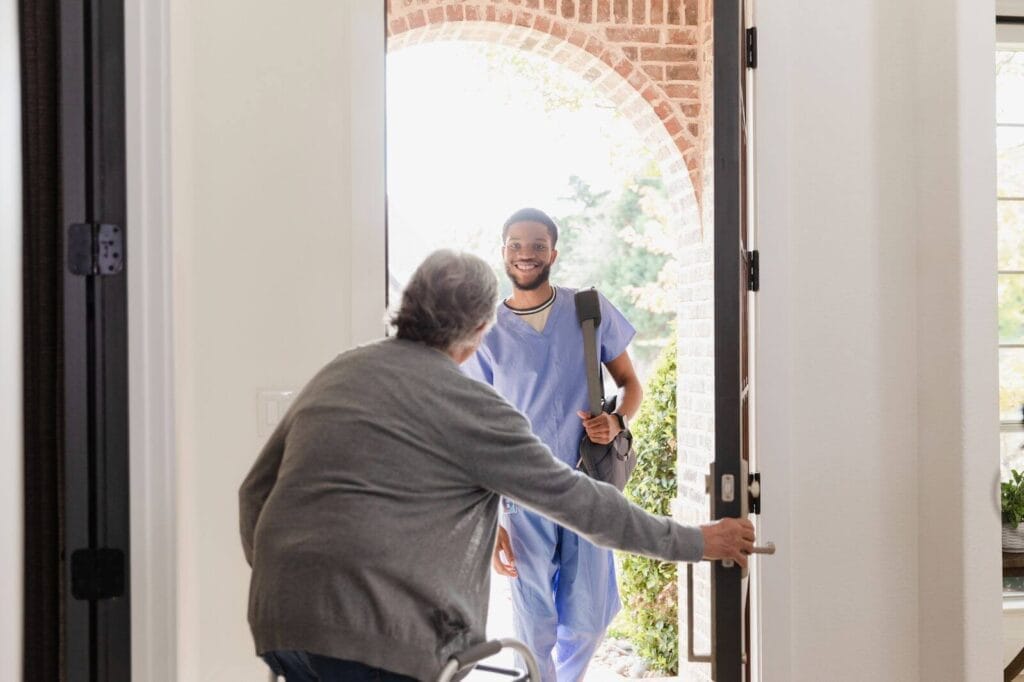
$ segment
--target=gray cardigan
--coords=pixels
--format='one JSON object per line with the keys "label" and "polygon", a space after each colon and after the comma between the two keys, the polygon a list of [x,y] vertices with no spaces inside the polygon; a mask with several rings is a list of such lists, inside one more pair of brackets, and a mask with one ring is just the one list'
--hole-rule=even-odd
{"label": "gray cardigan", "polygon": [[645,513],[608,485],[596,482],[557,461],[531,431],[528,421],[489,386],[464,375],[448,355],[416,342],[388,339],[346,352],[327,365],[307,384],[260,454],[240,489],[240,527],[245,556],[252,567],[249,619],[258,652],[295,649],[351,660],[422,679],[435,677],[449,656],[484,638],[499,496],[505,495],[602,545],[672,561],[698,561],[704,552],[700,530]]}

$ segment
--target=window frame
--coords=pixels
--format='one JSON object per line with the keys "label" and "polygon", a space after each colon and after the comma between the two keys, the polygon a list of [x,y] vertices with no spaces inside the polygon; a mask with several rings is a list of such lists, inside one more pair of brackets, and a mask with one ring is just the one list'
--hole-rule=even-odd
{"label": "window frame", "polygon": [[[1024,2],[1016,2],[1012,3],[1000,2],[1000,10],[1007,13],[1000,13],[996,18],[996,39],[995,51],[1019,51],[1024,52]],[[1000,419],[1000,433],[1010,433],[1024,431],[1024,423],[1019,419]],[[1024,270],[1006,270],[999,268],[997,272],[997,281],[1003,276],[1007,275],[1024,276]],[[1006,349],[1024,349],[1024,343],[1005,343],[997,341],[999,351]],[[997,190],[996,198],[997,202],[1010,201],[1024,202],[1024,196],[1018,197],[1004,197],[999,195]],[[1022,127],[1024,124],[1000,124],[997,119],[995,123],[997,132],[1001,127]]]}
{"label": "window frame", "polygon": [[[1008,1],[1004,0],[999,3],[999,13],[996,18],[996,37],[995,52],[1012,51],[1024,51],[1024,1],[1020,0]],[[1003,611],[1024,611],[1024,593],[1016,592],[1007,592],[1004,586],[1003,599]],[[1019,420],[1008,420],[1000,418],[1000,434],[1024,431],[1024,424]],[[1005,270],[997,267],[997,281],[1003,275],[1024,275],[1023,270]],[[1006,348],[1024,348],[1023,343],[1007,343],[997,340],[999,350]],[[996,195],[997,205],[1001,202],[1009,200],[1024,201],[1024,197],[1000,197],[997,187]],[[1011,124],[1000,124],[998,118],[994,123],[997,132],[1001,127],[1009,127]]]}

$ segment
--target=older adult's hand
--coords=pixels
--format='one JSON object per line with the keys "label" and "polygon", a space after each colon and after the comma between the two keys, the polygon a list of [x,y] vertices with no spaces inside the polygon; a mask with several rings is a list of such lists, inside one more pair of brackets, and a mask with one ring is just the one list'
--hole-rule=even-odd
{"label": "older adult's hand", "polygon": [[755,537],[753,524],[747,519],[725,518],[700,527],[704,540],[704,559],[714,560],[729,559],[736,561],[741,567],[746,567],[748,555],[753,552]]}

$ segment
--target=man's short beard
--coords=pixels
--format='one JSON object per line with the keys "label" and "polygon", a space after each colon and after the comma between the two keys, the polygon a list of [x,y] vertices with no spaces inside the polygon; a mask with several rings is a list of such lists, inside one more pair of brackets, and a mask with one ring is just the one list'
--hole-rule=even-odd
{"label": "man's short beard", "polygon": [[549,281],[551,265],[546,263],[541,269],[535,279],[524,284],[520,284],[517,280],[515,276],[518,271],[515,270],[514,266],[506,265],[506,273],[510,280],[514,288],[523,291],[534,291]]}

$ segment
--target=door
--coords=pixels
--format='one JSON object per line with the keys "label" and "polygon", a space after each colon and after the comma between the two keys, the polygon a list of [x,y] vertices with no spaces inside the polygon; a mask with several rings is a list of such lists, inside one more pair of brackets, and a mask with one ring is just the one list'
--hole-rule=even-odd
{"label": "door", "polygon": [[64,497],[64,591],[66,622],[66,680],[111,682],[130,679],[130,614],[128,594],[128,538],[127,301],[124,266],[126,199],[124,112],[123,6],[119,0],[93,0],[84,4],[65,0],[60,4],[62,234],[64,238],[64,376],[65,380]]}
{"label": "door", "polygon": [[[709,479],[712,518],[745,517],[759,510],[760,483],[752,465],[752,349],[750,338],[754,293],[758,287],[758,255],[754,247],[751,215],[752,183],[747,160],[750,146],[749,103],[749,72],[756,64],[756,31],[748,26],[748,0],[714,2],[714,176],[715,460]],[[712,569],[712,677],[718,682],[738,682],[752,679],[749,572],[730,562],[714,562]]]}

